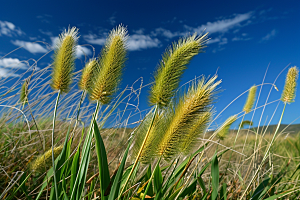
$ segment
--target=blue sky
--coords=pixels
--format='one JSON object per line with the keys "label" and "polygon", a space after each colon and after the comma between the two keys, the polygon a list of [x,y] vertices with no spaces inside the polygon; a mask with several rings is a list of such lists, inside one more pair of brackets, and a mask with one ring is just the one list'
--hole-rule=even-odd
{"label": "blue sky", "polygon": [[[209,32],[209,41],[205,49],[205,53],[201,53],[192,60],[182,79],[182,84],[194,78],[203,74],[207,76],[217,73],[222,82],[221,86],[222,92],[218,94],[218,101],[215,105],[218,113],[237,96],[255,84],[257,85],[261,83],[268,66],[269,66],[265,81],[269,83],[274,81],[278,74],[287,66],[300,66],[300,16],[299,12],[300,4],[299,0],[283,1],[275,0],[259,1],[253,0],[233,1],[109,1],[46,1],[18,1],[12,0],[1,2],[0,14],[0,78],[19,75],[8,72],[13,68],[19,68],[19,73],[28,67],[20,62],[31,58],[38,59],[50,50],[61,32],[69,26],[75,26],[79,28],[80,36],[77,54],[76,70],[81,70],[85,62],[85,54],[89,58],[93,57],[93,46],[95,50],[95,55],[98,55],[109,31],[121,23],[127,26],[130,38],[128,42],[129,52],[121,88],[131,84],[141,76],[145,84],[149,83],[163,53],[168,46],[179,38],[195,33]],[[296,102],[288,106],[283,122],[288,124],[300,116],[300,95],[298,90],[296,96]],[[223,121],[229,116],[240,112],[243,107],[247,94],[240,98],[225,111],[215,123],[219,123]],[[279,99],[282,91],[287,70],[285,70],[276,82],[279,92],[273,89],[269,101]],[[141,110],[148,107],[147,100],[148,88],[142,91],[140,102]],[[261,121],[270,118],[277,104],[271,104],[265,112]],[[47,55],[38,62],[38,67],[42,68],[51,63],[51,55]],[[263,89],[258,106],[263,105],[270,88],[267,84]],[[259,122],[261,108],[255,115],[254,121]],[[21,46],[25,48],[6,55],[8,53]],[[273,124],[278,121],[279,114],[275,114]],[[282,103],[278,109],[282,110]],[[300,123],[299,119],[294,123]]]}

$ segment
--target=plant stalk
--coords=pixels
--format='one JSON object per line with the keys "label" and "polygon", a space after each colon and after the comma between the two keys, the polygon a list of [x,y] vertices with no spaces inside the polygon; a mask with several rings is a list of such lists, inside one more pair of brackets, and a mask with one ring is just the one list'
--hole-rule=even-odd
{"label": "plant stalk", "polygon": [[55,164],[54,155],[54,139],[55,123],[57,111],[58,102],[61,94],[61,92],[59,89],[58,93],[55,106],[54,110],[53,119],[52,137],[52,156],[53,172],[54,181],[55,191],[56,199],[58,199],[58,197],[57,183],[56,176]]}

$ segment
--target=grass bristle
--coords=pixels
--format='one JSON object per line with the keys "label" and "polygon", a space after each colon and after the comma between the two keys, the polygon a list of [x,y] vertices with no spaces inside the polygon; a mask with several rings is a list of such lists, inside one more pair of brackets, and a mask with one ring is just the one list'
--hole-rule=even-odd
{"label": "grass bristle", "polygon": [[127,51],[127,31],[124,26],[120,25],[115,29],[112,30],[102,50],[101,54],[99,58],[99,66],[98,71],[93,81],[93,86],[89,90],[91,100],[95,100],[99,101],[103,104],[108,104],[116,91],[119,84],[121,80],[122,71],[125,64]]}
{"label": "grass bristle", "polygon": [[157,105],[161,108],[169,105],[169,103],[179,85],[180,79],[183,73],[191,59],[196,55],[204,48],[203,44],[205,43],[206,39],[206,34],[202,36],[197,36],[195,33],[194,35],[184,38],[178,41],[178,43],[173,43],[172,47],[168,48],[164,54],[162,59],[156,72],[154,77],[155,81],[150,91],[149,101],[151,105]]}
{"label": "grass bristle", "polygon": [[299,71],[297,67],[295,66],[289,69],[287,74],[284,89],[282,95],[281,100],[286,103],[290,103],[294,102],[295,97],[296,93],[297,79],[298,79]]}
{"label": "grass bristle", "polygon": [[59,37],[59,41],[56,45],[56,47],[54,57],[53,68],[51,86],[54,90],[59,90],[64,93],[66,93],[69,91],[69,87],[72,81],[72,73],[74,69],[75,65],[75,54],[78,37],[78,29],[75,27],[65,30]]}
{"label": "grass bristle", "polygon": [[256,86],[252,86],[249,90],[247,99],[245,104],[243,110],[245,113],[249,113],[253,107],[255,100],[257,88]]}
{"label": "grass bristle", "polygon": [[90,59],[86,64],[82,72],[82,74],[79,81],[78,85],[81,90],[86,90],[91,87],[92,87],[92,81],[96,73],[95,74],[96,69],[97,71],[98,63],[96,59]]}
{"label": "grass bristle", "polygon": [[194,120],[198,118],[202,115],[210,110],[214,99],[215,90],[217,86],[222,82],[220,81],[214,82],[218,76],[215,76],[211,78],[205,83],[205,78],[200,79],[197,84],[191,86],[185,96],[181,98],[178,104],[175,109],[175,112],[169,125],[167,130],[161,139],[158,149],[158,154],[163,156],[167,159],[169,159],[178,153],[179,149],[186,147],[184,141],[190,140],[194,140],[196,135],[188,133],[191,127],[195,122]]}

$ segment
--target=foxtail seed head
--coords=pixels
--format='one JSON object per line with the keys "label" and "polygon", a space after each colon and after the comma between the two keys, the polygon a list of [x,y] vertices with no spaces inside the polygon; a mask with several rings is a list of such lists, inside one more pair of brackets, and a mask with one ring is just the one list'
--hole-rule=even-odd
{"label": "foxtail seed head", "polygon": [[249,90],[247,99],[245,104],[243,110],[245,113],[249,113],[253,107],[255,100],[257,88],[254,84],[254,86],[252,86]]}
{"label": "foxtail seed head", "polygon": [[182,39],[177,42],[179,43],[173,43],[172,47],[168,48],[164,54],[162,59],[156,72],[154,77],[155,81],[151,88],[149,97],[149,101],[151,105],[158,105],[160,108],[168,106],[169,103],[179,85],[180,79],[184,71],[192,58],[200,52],[200,50],[204,48],[203,44],[206,42],[206,38],[207,34],[201,36],[193,35]]}
{"label": "foxtail seed head", "polygon": [[116,91],[119,84],[121,80],[122,71],[125,64],[126,57],[127,51],[127,44],[126,44],[128,36],[127,35],[127,31],[125,27],[121,25],[111,31],[109,36],[107,39],[106,43],[103,48],[99,60],[99,66],[97,72],[93,81],[93,86],[88,90],[90,94],[90,100],[95,100],[101,102],[101,104],[108,104]]}
{"label": "foxtail seed head", "polygon": [[218,76],[215,76],[211,78],[205,83],[205,78],[200,79],[197,83],[191,86],[185,96],[179,100],[179,102],[176,106],[175,111],[172,117],[165,133],[161,138],[160,143],[157,149],[158,155],[162,155],[167,160],[168,160],[178,153],[184,144],[185,139],[189,140],[193,140],[195,135],[194,134],[188,135],[192,125],[195,123],[195,119],[199,118],[199,117],[210,110],[215,99],[216,87],[222,82],[220,81],[214,82]]}
{"label": "foxtail seed head", "polygon": [[289,69],[287,74],[284,88],[281,99],[284,103],[290,103],[294,102],[296,91],[297,81],[299,73],[299,71],[297,67],[295,66]]}
{"label": "foxtail seed head", "polygon": [[[48,169],[51,166],[52,162],[52,149],[47,150],[44,154],[39,156],[32,164],[31,167],[32,171],[37,172],[42,172],[46,169],[44,168]],[[61,152],[63,148],[63,146],[57,146],[59,147],[55,147],[53,153],[54,151],[54,157],[56,158]]]}
{"label": "foxtail seed head", "polygon": [[20,102],[21,102],[23,106],[27,103],[28,103],[28,86],[29,82],[27,78],[22,85],[20,93]]}
{"label": "foxtail seed head", "polygon": [[234,123],[236,121],[237,117],[237,115],[233,115],[235,116],[231,116],[221,125],[222,126],[218,128],[216,132],[217,132],[217,136],[222,140],[225,138],[229,131],[229,129],[233,122]]}
{"label": "foxtail seed head", "polygon": [[75,26],[66,30],[59,36],[59,42],[55,45],[57,45],[57,48],[55,49],[53,66],[51,86],[54,90],[60,90],[60,91],[65,93],[69,91],[69,85],[71,84],[72,80],[72,74],[75,64],[75,54],[78,37],[78,30]]}
{"label": "foxtail seed head", "polygon": [[78,85],[81,90],[86,90],[90,87],[92,86],[92,80],[95,74],[96,69],[97,71],[98,63],[96,59],[90,59],[86,64],[84,69],[83,69],[81,77],[79,81]]}
{"label": "foxtail seed head", "polygon": [[186,155],[191,152],[192,149],[194,149],[195,145],[198,144],[199,140],[199,136],[205,132],[209,123],[211,119],[213,114],[212,110],[208,110],[210,111],[205,112],[199,116],[195,120],[192,124],[186,136],[187,137],[184,137],[181,148],[181,152],[182,150]]}

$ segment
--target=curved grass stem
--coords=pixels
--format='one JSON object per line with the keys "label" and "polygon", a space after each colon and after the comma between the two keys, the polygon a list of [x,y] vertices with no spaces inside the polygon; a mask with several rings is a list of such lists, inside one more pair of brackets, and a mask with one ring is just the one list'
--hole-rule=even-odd
{"label": "curved grass stem", "polygon": [[243,198],[245,195],[247,191],[256,177],[258,173],[263,165],[265,161],[268,156],[268,154],[272,145],[273,144],[278,132],[279,128],[280,127],[283,116],[286,106],[286,101],[284,104],[284,107],[279,121],[276,128],[275,132],[271,141],[269,145],[261,162],[261,164],[260,164],[255,172],[255,173],[247,187],[242,195],[240,199],[244,199]]}
{"label": "curved grass stem", "polygon": [[54,110],[53,119],[52,137],[52,156],[53,172],[54,181],[55,191],[56,199],[58,199],[58,192],[57,187],[56,172],[55,168],[54,153],[54,136],[55,126],[55,122],[57,111],[58,102],[60,97],[61,92],[59,89],[58,93],[55,106]]}

